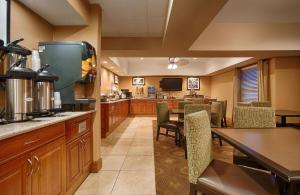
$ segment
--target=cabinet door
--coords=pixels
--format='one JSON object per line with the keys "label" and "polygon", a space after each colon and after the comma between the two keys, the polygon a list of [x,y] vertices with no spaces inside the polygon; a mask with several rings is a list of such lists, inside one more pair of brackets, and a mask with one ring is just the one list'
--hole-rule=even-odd
{"label": "cabinet door", "polygon": [[30,193],[30,188],[27,186],[30,185],[30,179],[31,171],[33,168],[31,159],[29,158],[27,159],[24,155],[16,159],[10,161],[4,164],[0,165],[0,194],[3,195],[29,195]]}
{"label": "cabinet door", "polygon": [[61,138],[46,145],[39,148],[31,153],[33,164],[34,166],[32,178],[32,195],[57,195],[66,193],[65,180],[66,180],[65,175],[66,171],[65,162],[65,149],[64,138]]}
{"label": "cabinet door", "polygon": [[92,162],[92,138],[91,133],[88,133],[82,136],[82,138],[83,147],[82,148],[82,156],[83,170],[84,174],[89,174],[90,170],[90,166]]}
{"label": "cabinet door", "polygon": [[80,137],[79,139],[77,139],[68,144],[66,149],[67,151],[67,157],[66,161],[67,167],[66,165],[67,171],[67,189],[71,187],[74,183],[80,179],[82,170],[81,161],[82,157],[80,156],[82,155],[81,148],[82,146],[80,141],[81,141]]}

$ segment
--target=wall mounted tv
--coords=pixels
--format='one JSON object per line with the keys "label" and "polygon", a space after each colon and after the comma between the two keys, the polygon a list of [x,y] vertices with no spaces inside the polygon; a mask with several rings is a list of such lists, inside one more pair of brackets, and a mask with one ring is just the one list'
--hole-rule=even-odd
{"label": "wall mounted tv", "polygon": [[162,90],[163,91],[182,91],[182,78],[163,78],[160,82],[160,87]]}

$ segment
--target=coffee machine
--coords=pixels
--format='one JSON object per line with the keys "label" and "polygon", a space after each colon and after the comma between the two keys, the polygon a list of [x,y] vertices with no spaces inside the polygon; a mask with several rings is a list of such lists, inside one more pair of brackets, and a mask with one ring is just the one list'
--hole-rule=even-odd
{"label": "coffee machine", "polygon": [[32,51],[18,44],[25,39],[20,39],[10,43],[6,46],[2,48],[0,59],[0,65],[2,70],[1,81],[5,83],[5,93],[6,95],[4,117],[2,116],[7,122],[16,122],[29,120],[33,117],[29,114],[33,112],[33,80],[36,76],[36,72],[26,67],[27,56],[31,55],[31,52]]}

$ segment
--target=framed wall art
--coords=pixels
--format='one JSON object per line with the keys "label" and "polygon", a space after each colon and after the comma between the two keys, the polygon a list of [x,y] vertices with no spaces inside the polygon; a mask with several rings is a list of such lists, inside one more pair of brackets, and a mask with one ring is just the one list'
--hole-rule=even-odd
{"label": "framed wall art", "polygon": [[200,78],[198,77],[188,77],[187,80],[187,89],[189,90],[193,90],[191,89],[195,90],[199,90],[200,88]]}
{"label": "framed wall art", "polygon": [[132,80],[132,84],[133,86],[140,85],[145,85],[145,78],[143,77],[133,77]]}

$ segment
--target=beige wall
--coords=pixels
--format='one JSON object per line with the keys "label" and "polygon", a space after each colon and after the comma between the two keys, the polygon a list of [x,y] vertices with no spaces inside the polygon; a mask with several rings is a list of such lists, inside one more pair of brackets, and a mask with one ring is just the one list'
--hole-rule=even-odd
{"label": "beige wall", "polygon": [[[147,92],[147,87],[150,86],[155,86],[158,91],[159,89],[159,81],[164,77],[168,77],[166,76],[146,76],[145,79],[144,92],[144,96],[147,96],[148,90]],[[200,90],[196,90],[197,94],[205,95],[206,96],[210,96],[210,77],[201,77],[200,80]],[[122,89],[129,89],[135,96],[136,88],[136,87],[132,85],[132,77],[120,77],[120,81],[119,88]],[[182,97],[190,92],[187,89],[187,77],[183,77],[182,90],[181,92],[166,92],[166,95],[177,97]]]}
{"label": "beige wall", "polygon": [[229,120],[230,121],[232,117],[233,103],[233,96],[234,74],[234,70],[216,75],[211,77],[211,96],[212,98],[216,98],[222,100],[227,100],[227,117]]}
{"label": "beige wall", "polygon": [[22,44],[30,49],[37,48],[39,40],[40,41],[47,41],[52,40],[53,36],[53,29],[52,25],[38,15],[33,12],[20,3],[14,0],[13,0],[11,6],[11,40],[19,39],[20,38],[24,38],[24,40]]}
{"label": "beige wall", "polygon": [[[271,98],[272,104],[275,109],[286,110],[300,110],[300,57],[283,57],[279,58],[272,58],[270,65],[270,78]],[[287,122],[293,122],[297,121],[300,122],[300,120],[295,120],[291,118]]]}
{"label": "beige wall", "polygon": [[101,71],[101,93],[106,93],[104,94],[110,93],[112,87],[114,83],[114,73],[109,70],[105,68],[102,68]]}

